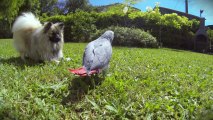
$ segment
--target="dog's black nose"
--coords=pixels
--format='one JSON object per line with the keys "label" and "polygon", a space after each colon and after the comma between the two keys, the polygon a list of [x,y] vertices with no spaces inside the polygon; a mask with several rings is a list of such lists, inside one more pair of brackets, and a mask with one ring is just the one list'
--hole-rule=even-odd
{"label": "dog's black nose", "polygon": [[61,39],[59,35],[52,37],[50,37],[50,41],[56,43],[60,41]]}

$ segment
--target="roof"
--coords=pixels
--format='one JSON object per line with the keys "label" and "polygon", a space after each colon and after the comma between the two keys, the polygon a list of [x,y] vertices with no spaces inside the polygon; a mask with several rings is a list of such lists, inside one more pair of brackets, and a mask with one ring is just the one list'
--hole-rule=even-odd
{"label": "roof", "polygon": [[213,25],[208,25],[207,27],[213,30]]}
{"label": "roof", "polygon": [[160,10],[161,14],[167,14],[176,13],[181,16],[184,16],[191,20],[192,19],[200,20],[200,17],[190,14],[187,14],[187,13],[175,10],[163,7],[159,7],[159,12]]}

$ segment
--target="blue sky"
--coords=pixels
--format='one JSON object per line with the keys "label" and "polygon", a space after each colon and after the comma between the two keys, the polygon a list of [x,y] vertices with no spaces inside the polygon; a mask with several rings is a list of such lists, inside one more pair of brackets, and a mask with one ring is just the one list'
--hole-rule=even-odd
{"label": "blue sky", "polygon": [[[189,14],[194,14],[192,15],[200,16],[200,9],[204,10],[202,17],[205,17],[206,19],[206,25],[213,25],[213,0],[187,0],[190,2],[188,3],[189,9]],[[159,2],[160,4],[160,6],[168,8],[173,9],[184,12],[185,10],[185,0],[144,0],[141,2],[137,3],[137,4],[133,6],[140,9],[143,11],[145,11],[147,6],[154,7],[156,2]],[[89,0],[89,2],[93,5],[97,6],[102,5],[106,5],[114,3],[123,3],[124,0]]]}

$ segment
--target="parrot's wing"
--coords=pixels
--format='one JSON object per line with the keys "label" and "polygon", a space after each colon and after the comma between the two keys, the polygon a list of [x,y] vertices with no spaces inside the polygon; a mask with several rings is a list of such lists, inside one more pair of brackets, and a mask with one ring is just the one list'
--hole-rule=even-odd
{"label": "parrot's wing", "polygon": [[106,40],[101,40],[98,45],[99,46],[96,46],[93,52],[94,53],[94,57],[93,62],[91,66],[91,70],[98,69],[102,69],[108,66],[112,53],[112,47],[110,42]]}
{"label": "parrot's wing", "polygon": [[93,52],[95,48],[94,49],[95,45],[94,47],[94,42],[95,41],[91,42],[86,46],[83,57],[83,65],[86,69],[87,72],[89,72],[91,67],[93,63],[94,57],[94,53]]}

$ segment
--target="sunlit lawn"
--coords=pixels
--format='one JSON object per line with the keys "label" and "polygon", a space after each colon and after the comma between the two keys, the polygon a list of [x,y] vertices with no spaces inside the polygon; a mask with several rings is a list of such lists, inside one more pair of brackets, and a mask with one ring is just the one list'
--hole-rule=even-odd
{"label": "sunlit lawn", "polygon": [[64,49],[64,54],[65,58],[71,58],[71,61],[62,60],[58,65],[54,62],[36,63],[29,61],[24,62],[18,57],[18,53],[13,49],[12,40],[0,40],[0,119],[18,119],[22,120],[27,119],[108,119],[162,119],[194,119],[200,117],[203,119],[213,119],[213,56],[186,51],[167,49],[158,49],[128,48],[126,47],[113,47],[113,55],[110,64],[110,68],[105,78],[102,75],[89,78],[80,78],[69,73],[68,68],[76,68],[81,66],[83,51],[86,45],[82,43],[66,43]]}

